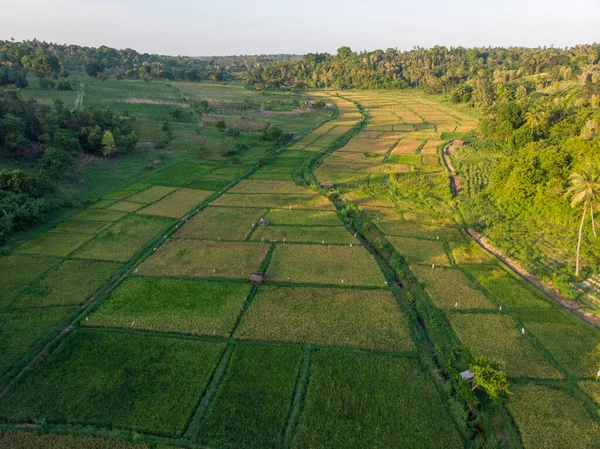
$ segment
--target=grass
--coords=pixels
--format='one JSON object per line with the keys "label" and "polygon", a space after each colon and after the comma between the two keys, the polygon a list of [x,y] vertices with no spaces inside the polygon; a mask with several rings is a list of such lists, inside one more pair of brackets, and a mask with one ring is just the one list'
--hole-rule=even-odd
{"label": "grass", "polygon": [[149,449],[145,444],[130,444],[112,440],[103,440],[97,437],[81,437],[69,435],[36,434],[31,432],[21,431],[10,431],[3,435],[0,430],[0,449],[35,449],[39,448],[58,449]]}
{"label": "grass", "polygon": [[458,265],[481,264],[491,263],[494,258],[477,244],[473,242],[466,244],[451,243],[452,254],[455,261]]}
{"label": "grass", "polygon": [[54,328],[70,314],[73,310],[61,308],[53,309],[9,311],[0,312],[0,378],[30,350],[47,333]]}
{"label": "grass", "polygon": [[210,181],[226,181],[230,182],[243,173],[246,169],[239,167],[238,168],[232,167],[222,167],[215,170],[203,177],[203,180]]}
{"label": "grass", "polygon": [[375,222],[377,226],[385,235],[415,237],[435,240],[439,239],[443,241],[463,241],[464,237],[457,228],[447,227],[432,226],[416,222],[393,220],[379,220]]}
{"label": "grass", "polygon": [[505,372],[512,377],[522,377],[552,379],[563,378],[558,370],[549,364],[530,342],[526,335],[522,335],[514,319],[508,315],[498,314],[452,314],[449,318],[450,322],[458,337],[474,356],[484,355],[492,359],[497,360],[505,364]]}
{"label": "grass", "polygon": [[589,416],[583,404],[563,391],[540,385],[517,385],[512,388],[512,395],[508,405],[510,411],[519,429],[525,449],[543,449],[550,448],[573,449],[600,449],[600,425]]}
{"label": "grass", "polygon": [[188,188],[195,189],[203,190],[218,191],[222,189],[228,185],[231,181],[221,181],[203,180],[199,180],[187,185]]}
{"label": "grass", "polygon": [[310,380],[302,414],[291,447],[295,449],[354,449],[404,447],[414,449],[457,449],[463,447],[453,422],[445,410],[439,394],[431,382],[422,371],[416,360],[410,358],[377,356],[331,351],[318,351],[313,355]]}
{"label": "grass", "polygon": [[183,188],[169,195],[160,201],[145,208],[138,212],[140,214],[177,218],[183,217],[186,213],[201,203],[213,193],[212,191],[207,191],[192,189],[187,189]]}
{"label": "grass", "polygon": [[160,186],[153,186],[145,190],[135,194],[127,199],[128,201],[133,202],[145,204],[153,203],[163,198],[173,192],[177,189],[176,187]]}
{"label": "grass", "polygon": [[450,266],[450,264],[443,245],[441,242],[418,239],[394,236],[386,238],[394,247],[406,260],[410,264],[420,264],[442,266]]}
{"label": "grass", "polygon": [[271,223],[275,225],[302,225],[325,226],[343,225],[336,213],[332,211],[289,210],[283,209],[275,209],[270,211],[267,216]]}
{"label": "grass", "polygon": [[384,287],[384,278],[378,266],[367,250],[359,246],[341,246],[280,244],[276,246],[266,273],[268,281],[287,282],[297,283],[322,284],[353,286],[377,286]]}
{"label": "grass", "polygon": [[95,234],[101,231],[110,225],[110,222],[77,221],[70,220],[60,223],[54,228],[50,231],[53,232],[77,233],[86,234]]}
{"label": "grass", "polygon": [[88,259],[94,259],[125,262],[131,258],[151,240],[155,237],[172,222],[170,219],[153,217],[137,216],[129,216],[106,231],[98,235],[98,237],[82,247],[74,254],[74,257]]}
{"label": "grass", "polygon": [[252,229],[253,225],[257,225],[259,220],[267,214],[267,209],[216,207],[210,207],[206,208],[200,213],[191,218],[174,236],[178,238],[197,238],[204,239],[245,240]]}
{"label": "grass", "polygon": [[280,447],[282,435],[292,400],[293,392],[302,354],[300,348],[258,346],[238,344],[235,349],[226,375],[221,384],[210,409],[201,424],[195,439],[206,446],[231,449],[275,449]]}
{"label": "grass", "polygon": [[116,221],[127,215],[123,212],[104,209],[98,209],[91,207],[90,208],[79,213],[72,217],[72,220],[89,221],[111,222]]}
{"label": "grass", "polygon": [[247,279],[252,272],[256,272],[261,267],[270,246],[260,243],[249,243],[217,242],[175,239],[169,240],[152,256],[139,266],[139,274],[163,276],[192,277],[240,278]]}
{"label": "grass", "polygon": [[143,183],[138,182],[122,188],[113,191],[103,196],[104,200],[121,200],[131,196],[148,188],[151,184]]}
{"label": "grass", "polygon": [[414,266],[410,269],[416,277],[421,283],[432,300],[435,306],[442,309],[454,309],[458,302],[458,309],[492,309],[496,308],[495,304],[488,299],[483,293],[476,288],[473,284],[461,271],[452,269],[432,269],[428,267],[418,266]]}
{"label": "grass", "polygon": [[405,351],[414,349],[406,319],[398,307],[391,292],[381,290],[365,291],[344,289],[316,288],[269,287],[260,289],[244,317],[236,333],[236,338],[246,339],[288,341],[326,346],[345,346],[376,350]]}
{"label": "grass", "polygon": [[214,168],[213,166],[203,165],[199,163],[190,161],[182,161],[159,171],[144,178],[144,182],[168,186],[179,186],[195,179],[199,178],[208,173]]}
{"label": "grass", "polygon": [[133,320],[135,329],[165,332],[177,332],[187,334],[228,336],[250,291],[250,287],[245,284],[189,280],[137,277],[129,277],[122,282],[102,304],[98,310],[89,316],[89,320],[81,322],[86,326],[99,327],[110,327],[130,329]]}
{"label": "grass", "polygon": [[496,266],[476,265],[470,265],[464,268],[470,274],[505,307],[524,308],[548,308],[552,305],[545,299],[544,295],[533,287],[521,280],[513,276],[504,270]]}
{"label": "grass", "polygon": [[595,348],[600,342],[600,331],[577,318],[565,311],[549,310],[545,311],[535,311],[519,313],[519,317],[528,331],[537,338],[552,355],[562,367],[578,377],[587,378],[595,377],[598,370],[591,355]]}
{"label": "grass", "polygon": [[597,379],[596,381],[583,381],[578,383],[580,389],[590,396],[599,406],[600,404],[600,383]]}
{"label": "grass", "polygon": [[373,192],[360,190],[354,190],[344,195],[357,206],[361,208],[369,208],[373,207],[378,208],[394,208],[395,206],[392,200],[385,194],[378,191]]}
{"label": "grass", "polygon": [[30,254],[65,257],[89,240],[93,236],[85,234],[78,234],[40,233],[30,240],[24,242],[15,248],[14,253],[21,254]]}
{"label": "grass", "polygon": [[264,239],[265,241],[272,240],[292,242],[319,243],[324,242],[327,244],[342,244],[359,243],[344,227],[338,226],[334,227],[330,226],[321,227],[317,226],[271,226],[260,226],[252,235],[252,240],[259,240]]}
{"label": "grass", "polygon": [[11,422],[28,422],[45,417],[50,423],[88,424],[129,429],[173,437],[180,436],[205,387],[223,349],[223,344],[153,336],[78,330],[72,334],[35,370],[24,377],[0,405],[0,416]]}
{"label": "grass", "polygon": [[106,208],[108,210],[112,210],[130,213],[134,212],[142,207],[143,206],[141,204],[127,201],[120,201]]}
{"label": "grass", "polygon": [[295,169],[291,167],[264,167],[252,174],[249,178],[251,180],[257,180],[280,181],[291,181],[293,178],[293,174]]}
{"label": "grass", "polygon": [[278,194],[310,195],[317,195],[317,193],[309,189],[298,186],[293,181],[277,181],[255,180],[243,180],[235,186],[229,190],[229,193]]}
{"label": "grass", "polygon": [[0,271],[2,274],[2,288],[0,288],[0,307],[6,307],[24,290],[37,278],[54,266],[60,263],[60,259],[49,257],[41,257],[17,255],[0,256]]}
{"label": "grass", "polygon": [[82,260],[67,260],[49,273],[35,286],[31,288],[15,302],[14,306],[21,307],[31,307],[69,305],[75,305],[83,303],[90,295],[109,280],[120,267],[119,263]]}
{"label": "grass", "polygon": [[301,209],[334,210],[334,205],[325,197],[319,196],[280,194],[224,194],[211,203],[214,205],[223,206],[246,207],[272,208]]}

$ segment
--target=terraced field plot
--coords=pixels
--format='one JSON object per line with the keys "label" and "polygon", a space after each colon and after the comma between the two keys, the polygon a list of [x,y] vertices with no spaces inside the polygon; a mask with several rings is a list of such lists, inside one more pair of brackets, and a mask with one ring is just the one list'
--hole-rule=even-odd
{"label": "terraced field plot", "polygon": [[70,234],[48,233],[41,233],[32,239],[24,242],[15,249],[15,253],[20,254],[29,254],[66,257],[90,239],[92,235],[74,233]]}
{"label": "terraced field plot", "polygon": [[58,325],[70,315],[73,311],[70,309],[61,308],[59,309],[37,309],[0,312],[0,346],[2,349],[2,356],[0,359],[0,386],[4,385],[3,376],[46,334],[54,328],[58,329]]}
{"label": "terraced field plot", "polygon": [[458,265],[493,263],[493,257],[479,246],[479,245],[473,242],[460,244],[456,243],[450,243],[453,258]]}
{"label": "terraced field plot", "polygon": [[140,277],[131,277],[124,280],[103,304],[83,324],[87,326],[132,329],[131,323],[135,321],[135,329],[165,332],[177,332],[186,334],[228,336],[250,292],[250,287],[246,284]]}
{"label": "terraced field plot", "polygon": [[224,194],[210,204],[217,206],[247,207],[270,208],[305,209],[328,210],[335,210],[334,206],[327,198],[316,195],[268,194]]}
{"label": "terraced field plot", "polygon": [[551,447],[570,449],[597,449],[600,445],[600,425],[590,415],[582,403],[563,391],[540,385],[529,384],[514,386],[513,391],[514,396],[509,404],[509,408],[521,432],[525,449],[543,449]]}
{"label": "terraced field plot", "polygon": [[383,290],[362,290],[319,288],[261,287],[244,317],[235,335],[239,339],[288,341],[326,346],[345,346],[387,351],[406,351],[414,349],[406,319],[398,307],[392,294]]}
{"label": "terraced field plot", "polygon": [[298,225],[321,226],[329,226],[342,225],[342,223],[337,215],[335,211],[320,211],[298,210],[272,209],[268,212],[267,217],[272,224],[277,225]]}
{"label": "terraced field plot", "polygon": [[261,226],[252,234],[251,239],[255,241],[259,240],[295,243],[319,243],[331,245],[334,244],[357,244],[358,242],[344,227],[338,226],[280,226],[273,225],[269,226]]}
{"label": "terraced field plot", "polygon": [[463,241],[464,237],[457,228],[432,226],[418,222],[396,220],[377,220],[376,225],[384,234],[392,236],[398,236],[415,237],[434,240],[451,241]]}
{"label": "terraced field plot", "polygon": [[187,189],[183,188],[173,193],[161,200],[137,212],[143,215],[151,215],[175,218],[181,218],[192,209],[196,207],[214,192],[192,189]]}
{"label": "terraced field plot", "polygon": [[145,190],[135,194],[127,198],[127,202],[133,202],[137,203],[148,204],[153,203],[160,200],[175,191],[177,187],[162,186],[156,185],[152,186]]}
{"label": "terraced field plot", "polygon": [[205,165],[203,165],[196,162],[189,162],[181,162],[161,170],[145,178],[144,181],[151,184],[156,184],[168,186],[179,186],[204,176],[216,167]]}
{"label": "terraced field plot", "polygon": [[464,268],[470,274],[487,290],[496,297],[499,303],[506,307],[523,308],[535,307],[536,308],[548,308],[552,305],[544,298],[544,296],[533,287],[521,280],[517,279],[507,272],[497,266],[481,265],[470,265]]}
{"label": "terraced field plot", "polygon": [[296,244],[277,244],[274,251],[266,273],[267,279],[274,282],[287,282],[307,284],[323,284],[353,286],[368,286],[385,287],[385,281],[378,266],[367,250],[359,246],[300,245]]}
{"label": "terraced field plot", "polygon": [[103,285],[116,273],[121,265],[111,262],[80,260],[67,260],[50,272],[36,285],[27,290],[14,304],[17,307],[41,307],[65,305],[77,305],[82,303],[94,292]]}
{"label": "terraced field plot", "polygon": [[139,266],[138,273],[153,276],[195,277],[206,278],[212,277],[217,278],[236,278],[247,279],[251,273],[258,271],[264,261],[270,246],[262,243],[247,243],[217,242],[181,239],[173,239],[168,241],[163,245],[148,259]]}
{"label": "terraced field plot", "polygon": [[300,348],[260,346],[237,344],[230,365],[209,411],[192,437],[201,443],[215,447],[248,449],[279,448],[293,395],[294,388],[302,354]]}
{"label": "terraced field plot", "polygon": [[77,221],[111,222],[116,221],[124,217],[126,213],[122,211],[117,211],[105,209],[99,209],[91,207],[72,217],[72,220]]}
{"label": "terraced field plot", "polygon": [[412,266],[411,270],[419,281],[420,281],[436,307],[443,309],[495,309],[496,305],[492,302],[479,290],[474,285],[461,271],[452,269],[431,269],[430,267],[418,266]]}
{"label": "terraced field plot", "polygon": [[223,207],[210,206],[188,220],[173,237],[179,238],[186,238],[236,240],[245,240],[254,227],[258,225],[259,220],[267,215],[268,209]]}
{"label": "terraced field plot", "polygon": [[106,222],[100,221],[96,222],[92,221],[82,221],[68,220],[58,224],[55,228],[54,228],[49,232],[64,233],[72,233],[91,234],[95,234],[110,226],[110,222]]}
{"label": "terraced field plot", "polygon": [[171,224],[172,220],[164,218],[139,216],[129,216],[116,224],[107,230],[99,234],[96,238],[80,248],[73,256],[77,258],[105,260],[110,261],[126,262],[161,232]]}
{"label": "terraced field plot", "polygon": [[514,377],[561,378],[560,372],[546,361],[530,342],[525,335],[522,335],[515,322],[510,316],[501,314],[486,315],[482,314],[452,314],[449,318],[453,328],[462,342],[469,348],[474,355],[484,355],[504,363],[507,374]]}
{"label": "terraced field plot", "polygon": [[450,266],[449,260],[445,251],[444,246],[441,242],[412,238],[393,236],[387,239],[394,247],[406,260],[410,264],[418,264],[444,266]]}
{"label": "terraced field plot", "polygon": [[149,446],[142,444],[133,444],[123,443],[116,441],[107,441],[97,438],[78,437],[70,435],[39,435],[24,431],[10,431],[0,436],[0,449],[26,449],[46,447],[50,448],[71,449],[149,449]]}
{"label": "terraced field plot", "polygon": [[228,193],[266,194],[282,194],[305,195],[317,195],[317,193],[309,189],[301,187],[290,181],[275,181],[253,180],[243,180],[234,187],[229,190]]}
{"label": "terraced field plot", "polygon": [[14,255],[3,257],[0,258],[0,270],[3,274],[2,288],[0,290],[0,307],[8,307],[12,301],[36,279],[49,269],[58,264],[62,260],[52,257]]}
{"label": "terraced field plot", "polygon": [[526,328],[535,338],[539,340],[542,344],[565,370],[581,378],[596,378],[598,368],[591,355],[600,342],[600,331],[592,327],[563,311],[553,309],[544,311],[536,310],[519,312],[518,317]]}
{"label": "terraced field plot", "polygon": [[124,428],[175,437],[181,434],[210,376],[223,349],[223,344],[172,338],[79,330],[68,337],[54,353],[36,370],[23,379],[7,398],[0,403],[0,417],[18,422],[32,421],[44,417],[52,421],[73,424],[91,424]]}
{"label": "terraced field plot", "polygon": [[403,447],[436,449],[441,448],[463,448],[462,444],[451,418],[446,414],[438,392],[421,370],[415,359],[400,357],[370,356],[360,354],[318,350],[313,356],[310,381],[303,411],[292,445],[294,449],[330,448],[362,449],[366,447]]}
{"label": "terraced field plot", "polygon": [[106,208],[108,210],[112,210],[129,213],[134,212],[144,206],[140,205],[142,204],[126,201],[120,201]]}

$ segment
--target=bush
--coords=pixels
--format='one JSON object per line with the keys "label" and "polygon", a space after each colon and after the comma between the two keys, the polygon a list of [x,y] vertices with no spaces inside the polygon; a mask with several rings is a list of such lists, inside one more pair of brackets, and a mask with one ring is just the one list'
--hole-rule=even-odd
{"label": "bush", "polygon": [[73,89],[71,82],[67,80],[62,80],[60,81],[59,81],[57,86],[57,90],[62,91],[72,91]]}
{"label": "bush", "polygon": [[23,227],[28,226],[39,221],[43,218],[43,214],[45,203],[44,198],[34,198],[25,194],[18,194],[8,191],[0,191],[0,243],[4,243],[12,230],[17,230]]}
{"label": "bush", "polygon": [[54,81],[51,80],[46,78],[40,78],[39,81],[40,87],[43,89],[52,89],[56,86],[55,85]]}

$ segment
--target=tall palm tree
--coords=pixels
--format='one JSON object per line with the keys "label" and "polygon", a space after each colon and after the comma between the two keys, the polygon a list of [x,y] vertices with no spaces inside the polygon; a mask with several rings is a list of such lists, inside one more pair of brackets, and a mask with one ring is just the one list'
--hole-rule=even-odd
{"label": "tall palm tree", "polygon": [[574,208],[579,205],[583,205],[583,212],[579,229],[576,257],[576,270],[575,274],[578,275],[580,267],[580,252],[583,228],[587,212],[590,211],[593,232],[597,237],[593,210],[600,205],[600,167],[589,164],[584,167],[580,173],[574,173],[569,176],[570,186],[565,195],[571,197],[571,207]]}
{"label": "tall palm tree", "polygon": [[527,122],[531,129],[531,136],[533,137],[535,129],[541,126],[546,119],[546,113],[541,109],[535,109],[530,111],[529,111],[524,114],[525,121]]}

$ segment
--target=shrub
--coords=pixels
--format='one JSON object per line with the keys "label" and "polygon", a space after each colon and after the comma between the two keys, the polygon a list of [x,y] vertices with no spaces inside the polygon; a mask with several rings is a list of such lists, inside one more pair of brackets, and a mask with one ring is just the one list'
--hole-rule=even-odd
{"label": "shrub", "polygon": [[73,89],[71,82],[67,80],[62,80],[60,81],[59,81],[57,86],[57,90],[62,91],[72,91]]}

